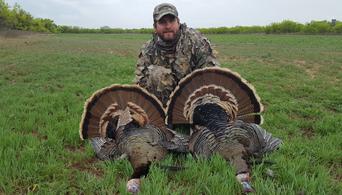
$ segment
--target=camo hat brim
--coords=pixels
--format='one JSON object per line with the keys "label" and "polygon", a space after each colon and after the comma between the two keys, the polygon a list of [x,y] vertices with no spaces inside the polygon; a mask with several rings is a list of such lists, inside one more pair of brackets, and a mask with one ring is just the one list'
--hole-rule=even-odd
{"label": "camo hat brim", "polygon": [[153,17],[154,21],[159,21],[163,16],[168,15],[172,15],[176,17],[178,17],[178,12],[175,6],[171,4],[167,3],[163,3],[158,5],[154,8]]}

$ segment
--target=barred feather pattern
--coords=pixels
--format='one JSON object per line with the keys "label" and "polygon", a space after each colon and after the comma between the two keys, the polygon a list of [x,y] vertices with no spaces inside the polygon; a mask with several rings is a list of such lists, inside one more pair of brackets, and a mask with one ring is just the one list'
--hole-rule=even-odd
{"label": "barred feather pattern", "polygon": [[130,159],[131,163],[133,167],[142,165],[146,165],[152,162],[157,160],[161,160],[166,154],[166,150],[161,143],[168,140],[166,134],[162,130],[151,125],[147,125],[144,127],[135,126],[135,124],[130,124],[125,127],[121,128],[120,127],[117,131],[116,141],[118,146],[118,150],[122,153],[124,153],[128,155]]}
{"label": "barred feather pattern", "polygon": [[134,137],[145,136],[150,138],[150,139],[145,141],[153,140],[154,143],[159,143],[159,142],[168,140],[168,138],[165,132],[158,128],[152,125],[147,125],[144,127],[140,127],[137,125],[133,123],[130,124],[124,127],[119,128],[116,133],[115,139],[117,144],[122,148],[125,147],[125,143],[126,141],[132,139],[129,137]]}
{"label": "barred feather pattern", "polygon": [[97,137],[95,137],[90,139],[92,144],[95,151],[96,156],[101,160],[115,160],[119,158],[122,154],[117,149],[117,147],[113,139],[109,138]]}
{"label": "barred feather pattern", "polygon": [[[235,121],[227,122],[227,116],[224,116],[224,112],[221,107],[213,104],[205,104],[207,105],[202,105],[195,110],[194,117],[194,124],[193,132],[190,137],[189,148],[191,152],[197,156],[209,157],[214,153],[218,153],[233,164],[238,172],[247,172],[248,170],[247,162],[248,158],[253,157],[261,158],[265,153],[270,152],[278,148],[282,143],[280,139],[272,137],[273,136],[258,125],[244,122],[239,120]],[[205,109],[206,113],[203,113]]]}
{"label": "barred feather pattern", "polygon": [[242,121],[238,120],[233,123],[228,124],[225,135],[227,135],[225,139],[232,140],[230,139],[237,140],[244,145],[248,154],[254,157],[262,157],[266,153],[272,152],[277,149],[281,146],[282,142],[279,138],[273,137],[271,133],[265,132],[267,131],[259,126],[259,125],[251,123],[246,123]]}
{"label": "barred feather pattern", "polygon": [[[189,140],[189,136],[181,134],[170,129],[165,130],[161,129],[149,124],[142,128],[141,129],[137,123],[131,123],[123,127],[116,129],[116,125],[111,124],[116,122],[116,120],[112,119],[113,120],[108,122],[107,129],[103,130],[112,133],[112,138],[107,138],[99,137],[91,138],[91,142],[98,158],[102,160],[114,160],[118,159],[127,152],[127,149],[132,142],[149,142],[153,145],[159,144],[162,147],[172,152],[179,153],[185,153],[189,152],[188,146]],[[147,137],[149,138],[139,139],[143,137]]]}
{"label": "barred feather pattern", "polygon": [[168,151],[176,153],[188,153],[189,151],[189,146],[188,148],[189,142],[189,136],[187,135],[181,134],[171,129],[168,129],[168,133],[172,133],[172,138],[168,141],[162,141],[161,143]]}
{"label": "barred feather pattern", "polygon": [[227,124],[227,126],[223,126],[219,129],[213,130],[203,126],[195,126],[196,131],[192,134],[190,140],[190,144],[195,141],[194,147],[192,149],[199,152],[203,150],[203,147],[207,146],[212,152],[216,149],[218,144],[236,142],[241,143],[245,147],[248,154],[254,157],[261,157],[266,153],[272,152],[277,149],[281,146],[282,142],[279,138],[273,137],[271,133],[266,132],[266,130],[255,124],[247,123],[238,120],[237,122]]}
{"label": "barred feather pattern", "polygon": [[[164,158],[167,153],[168,148],[164,146],[166,145],[174,148],[172,149],[179,152],[187,152],[188,140],[187,138],[171,130],[160,128],[150,124],[144,126],[140,126],[140,123],[134,120],[123,126],[119,126],[117,129],[115,124],[118,120],[115,118],[108,122],[107,129],[104,130],[113,134],[113,139],[98,137],[91,139],[93,146],[98,157],[102,160],[107,160],[111,159],[114,160],[122,158],[122,156],[127,156],[131,164],[134,171],[130,179],[139,178],[148,174],[149,168],[151,163],[158,161]],[[125,111],[129,113],[128,110]]]}
{"label": "barred feather pattern", "polygon": [[197,125],[193,128],[196,130],[191,136],[189,142],[189,149],[191,153],[198,157],[198,156],[202,156],[206,158],[210,158],[216,150],[217,146],[218,146],[219,142],[214,133],[207,128],[203,126],[197,126]]}

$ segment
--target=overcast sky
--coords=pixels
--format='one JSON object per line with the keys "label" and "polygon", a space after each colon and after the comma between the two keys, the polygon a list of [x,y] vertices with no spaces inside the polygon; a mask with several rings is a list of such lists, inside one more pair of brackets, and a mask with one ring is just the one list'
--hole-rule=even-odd
{"label": "overcast sky", "polygon": [[4,0],[12,7],[16,2],[24,9],[36,17],[52,19],[57,25],[64,25],[97,28],[104,26],[123,28],[151,28],[153,23],[152,16],[153,10],[156,5],[160,3],[167,2],[174,4],[178,9],[180,20],[195,28],[202,27],[240,26],[263,25],[267,25],[273,22],[279,22],[285,19],[288,19],[302,23],[310,22],[312,20],[327,20],[336,19],[342,21],[342,0],[171,0],[167,1],[153,0]]}

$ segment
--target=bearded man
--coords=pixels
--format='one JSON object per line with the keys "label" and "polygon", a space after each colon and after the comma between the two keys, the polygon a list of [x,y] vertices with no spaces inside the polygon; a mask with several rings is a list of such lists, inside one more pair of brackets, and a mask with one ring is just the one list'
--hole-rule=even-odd
{"label": "bearded man", "polygon": [[204,67],[215,66],[219,66],[209,41],[201,34],[197,30],[187,27],[185,23],[181,24],[178,15],[178,11],[174,5],[167,3],[163,3],[156,6],[153,13],[154,27],[154,31],[153,38],[144,45],[141,51],[136,67],[136,83],[155,95],[163,104],[165,108],[170,94],[181,79],[193,71]]}

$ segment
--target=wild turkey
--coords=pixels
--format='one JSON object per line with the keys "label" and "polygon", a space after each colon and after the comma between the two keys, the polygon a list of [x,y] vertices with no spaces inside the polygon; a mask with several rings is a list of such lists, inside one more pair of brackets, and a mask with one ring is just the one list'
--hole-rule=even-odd
{"label": "wild turkey", "polygon": [[151,163],[162,159],[166,154],[168,149],[175,150],[181,150],[187,147],[187,142],[179,138],[176,133],[171,130],[166,128],[165,123],[165,112],[157,98],[138,86],[117,85],[113,85],[95,92],[86,102],[80,125],[80,135],[81,139],[89,139],[87,138],[99,139],[103,137],[106,144],[100,145],[99,150],[103,149],[110,150],[107,154],[111,155],[111,158],[116,159],[121,156],[126,155],[132,166],[134,171],[130,179],[127,184],[128,191],[135,192],[139,190],[140,177],[147,175]]}
{"label": "wild turkey", "polygon": [[191,128],[189,144],[189,149],[192,154],[196,156],[203,156],[208,158],[216,152],[232,164],[235,167],[238,181],[243,185],[244,192],[248,192],[253,190],[249,182],[249,170],[247,162],[250,157],[260,157],[267,152],[272,151],[279,147],[281,140],[273,137],[258,125],[262,123],[263,119],[261,115],[263,108],[259,97],[252,86],[238,74],[223,68],[212,67],[195,71],[180,81],[178,85],[173,92],[167,105],[167,115],[166,122],[168,125],[173,124],[190,124]]}

